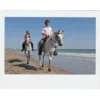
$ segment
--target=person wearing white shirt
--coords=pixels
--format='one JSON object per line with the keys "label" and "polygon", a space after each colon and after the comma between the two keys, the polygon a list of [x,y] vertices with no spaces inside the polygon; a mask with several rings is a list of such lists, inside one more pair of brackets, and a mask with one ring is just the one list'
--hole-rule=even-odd
{"label": "person wearing white shirt", "polygon": [[[42,30],[42,33],[41,33],[43,36],[42,41],[43,39],[43,44],[45,44],[46,40],[53,34],[52,29],[49,25],[50,25],[50,21],[48,20],[45,21],[45,26]],[[56,49],[54,52],[54,56],[58,55],[57,54]]]}
{"label": "person wearing white shirt", "polygon": [[49,25],[48,27],[44,27],[42,30],[43,39],[44,38],[46,38],[52,35],[52,29]]}

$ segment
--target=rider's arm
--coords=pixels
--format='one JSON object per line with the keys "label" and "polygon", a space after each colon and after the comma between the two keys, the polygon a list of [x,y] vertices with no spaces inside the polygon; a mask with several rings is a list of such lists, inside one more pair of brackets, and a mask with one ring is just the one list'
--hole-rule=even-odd
{"label": "rider's arm", "polygon": [[45,30],[43,27],[42,32],[41,34],[45,36],[46,37],[47,37],[47,33],[46,35]]}
{"label": "rider's arm", "polygon": [[41,34],[43,35],[47,35],[46,34],[42,32]]}
{"label": "rider's arm", "polygon": [[50,34],[53,35],[52,29],[51,27]]}

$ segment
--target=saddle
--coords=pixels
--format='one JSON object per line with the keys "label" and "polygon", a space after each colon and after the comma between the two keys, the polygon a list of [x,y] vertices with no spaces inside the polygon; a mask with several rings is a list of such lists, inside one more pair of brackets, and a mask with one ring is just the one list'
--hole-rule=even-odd
{"label": "saddle", "polygon": [[41,44],[45,45],[45,44],[48,39],[49,38],[45,38],[44,40],[43,38],[43,43]]}

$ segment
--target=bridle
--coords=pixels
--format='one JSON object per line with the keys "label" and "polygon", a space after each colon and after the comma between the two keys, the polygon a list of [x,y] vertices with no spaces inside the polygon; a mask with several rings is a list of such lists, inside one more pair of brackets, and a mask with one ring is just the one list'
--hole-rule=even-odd
{"label": "bridle", "polygon": [[[56,45],[54,46],[51,41],[51,45],[52,45],[52,47],[54,47],[57,48],[59,46],[59,41],[61,41],[61,39],[59,37],[58,34],[59,34],[60,30],[57,33],[55,37],[56,40],[52,39],[49,35],[47,38],[48,39],[55,42],[55,43],[58,43],[57,47]],[[58,41],[58,40],[60,40]],[[63,31],[64,32],[64,31]],[[58,39],[57,39],[58,38]]]}
{"label": "bridle", "polygon": [[[56,37],[56,40],[54,40],[51,38],[49,39],[55,42],[56,44],[57,42],[57,38],[58,34],[54,37]],[[56,49],[59,45],[56,45],[58,46],[55,46]],[[52,42],[51,45],[53,46]]]}

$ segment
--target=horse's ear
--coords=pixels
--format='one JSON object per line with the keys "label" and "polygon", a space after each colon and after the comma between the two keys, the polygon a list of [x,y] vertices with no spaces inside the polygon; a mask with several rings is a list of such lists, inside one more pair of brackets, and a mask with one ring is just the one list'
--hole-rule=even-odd
{"label": "horse's ear", "polygon": [[62,32],[64,33],[64,29]]}
{"label": "horse's ear", "polygon": [[58,32],[56,32],[58,31],[54,32],[55,36]]}
{"label": "horse's ear", "polygon": [[60,31],[61,30],[58,30],[58,34]]}

